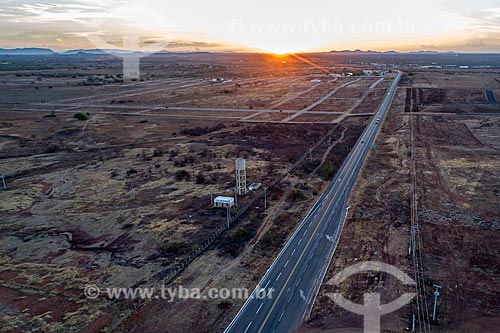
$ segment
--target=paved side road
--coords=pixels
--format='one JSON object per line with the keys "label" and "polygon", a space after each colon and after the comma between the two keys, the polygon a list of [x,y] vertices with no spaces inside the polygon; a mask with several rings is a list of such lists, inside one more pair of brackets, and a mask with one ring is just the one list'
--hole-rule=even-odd
{"label": "paved side road", "polygon": [[249,298],[224,332],[229,333],[270,332],[290,332],[298,326],[311,308],[339,240],[345,221],[348,210],[346,204],[359,172],[391,102],[402,73],[398,73],[387,92],[379,108],[349,155],[326,190],[317,201],[309,213],[297,228],[294,233],[259,283],[256,289],[263,288],[267,290],[273,288],[272,298]]}

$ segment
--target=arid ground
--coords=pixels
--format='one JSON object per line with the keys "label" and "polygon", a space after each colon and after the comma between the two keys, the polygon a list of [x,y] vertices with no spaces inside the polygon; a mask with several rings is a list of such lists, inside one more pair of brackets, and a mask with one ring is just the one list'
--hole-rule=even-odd
{"label": "arid ground", "polygon": [[[0,174],[5,175],[7,189],[0,192],[0,332],[222,332],[244,302],[240,299],[180,300],[171,303],[157,298],[148,301],[85,299],[84,286],[115,287],[155,287],[162,284],[206,289],[245,287],[251,291],[350,151],[393,78],[392,67],[340,58],[334,61],[326,55],[310,56],[318,66],[313,68],[297,59],[259,55],[154,55],[143,62],[143,75],[140,81],[122,82],[119,63],[114,57],[6,60],[9,64],[0,71]],[[432,303],[432,284],[442,285],[437,322],[432,323],[433,330],[448,332],[493,332],[498,325],[500,262],[498,251],[500,167],[498,158],[500,104],[491,103],[490,94],[500,99],[500,72],[493,70],[418,70],[402,67],[406,74],[349,203],[353,206],[325,281],[347,265],[371,258],[393,264],[413,276],[413,263],[407,254],[410,231],[410,116],[414,127],[419,232],[424,273],[422,299]],[[337,289],[324,284],[309,317],[299,331],[359,331],[363,320],[337,307],[324,295]],[[264,210],[263,189],[241,196],[231,214],[238,217],[227,231],[211,236],[226,225],[226,210],[212,208],[209,194],[233,196],[235,160],[240,156],[247,160],[248,183],[257,182],[269,187],[267,206]],[[365,290],[384,290],[384,300],[393,299],[406,289],[388,276],[362,275],[338,289],[359,303]],[[399,332],[410,326],[411,305],[382,318],[384,331]],[[362,75],[367,67],[385,73],[385,77]],[[175,269],[186,261],[188,266],[176,275]]]}

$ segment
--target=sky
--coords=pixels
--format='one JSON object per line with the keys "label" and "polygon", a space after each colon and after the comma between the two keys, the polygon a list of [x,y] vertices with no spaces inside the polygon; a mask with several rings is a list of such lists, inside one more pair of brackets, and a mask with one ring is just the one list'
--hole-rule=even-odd
{"label": "sky", "polygon": [[60,51],[69,49],[120,48],[150,51],[162,50],[179,51],[251,51],[281,53],[353,49],[387,51],[415,51],[500,52],[500,0],[423,0],[415,1],[393,0],[311,0],[298,2],[277,0],[165,0],[49,0],[45,2],[37,0],[2,0],[0,4],[0,47],[6,48],[29,47],[45,47]]}

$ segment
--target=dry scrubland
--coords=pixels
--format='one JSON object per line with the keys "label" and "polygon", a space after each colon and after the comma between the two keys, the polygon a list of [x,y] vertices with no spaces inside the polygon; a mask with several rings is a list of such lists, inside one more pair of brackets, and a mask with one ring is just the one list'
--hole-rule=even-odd
{"label": "dry scrubland", "polygon": [[[499,326],[500,254],[497,247],[500,243],[499,194],[500,183],[498,154],[500,150],[500,105],[486,105],[485,89],[491,89],[500,73],[472,73],[468,71],[449,73],[424,71],[404,78],[377,142],[377,149],[373,151],[357,184],[357,188],[351,200],[353,208],[325,281],[345,267],[360,261],[377,260],[395,265],[413,276],[412,263],[407,255],[410,229],[409,117],[413,117],[415,133],[418,204],[418,218],[422,242],[421,251],[425,275],[425,293],[431,314],[433,301],[433,283],[443,286],[438,305],[438,322],[431,330],[441,332],[495,332]],[[363,303],[363,293],[367,290],[382,292],[385,304],[396,298],[402,293],[411,291],[386,274],[367,274],[351,278],[337,288],[323,285],[310,318],[299,331],[304,332],[320,332],[328,330],[333,332],[360,331],[363,319],[335,305],[324,293],[340,292],[356,303]],[[382,318],[382,331],[387,332],[399,332],[410,325],[410,305]],[[412,114],[411,91],[419,90],[422,86],[424,99],[415,102]],[[453,114],[434,114],[443,107],[449,108]],[[446,96],[446,102],[441,99],[426,96]],[[482,113],[477,116],[468,112]]]}
{"label": "dry scrubland", "polygon": [[[1,77],[0,172],[7,175],[8,190],[0,192],[2,223],[0,227],[0,302],[2,331],[93,332],[114,328],[118,331],[164,330],[165,322],[176,332],[192,331],[201,332],[222,330],[242,304],[242,300],[180,301],[170,304],[154,301],[141,306],[132,301],[86,300],[82,288],[88,284],[125,287],[154,286],[163,283],[173,268],[203,244],[213,232],[225,224],[225,210],[210,208],[209,190],[216,195],[231,195],[234,184],[234,159],[239,156],[247,159],[249,183],[255,181],[268,185],[281,176],[286,176],[269,190],[269,210],[264,211],[262,199],[258,201],[184,271],[169,284],[190,287],[253,287],[346,156],[366,124],[367,116],[345,117],[336,124],[330,123],[340,115],[329,112],[350,112],[348,108],[375,79],[367,78],[338,91],[347,103],[326,99],[327,106],[321,114],[304,112],[287,124],[275,123],[306,107],[353,78],[334,79],[292,60],[284,65],[282,59],[251,57],[241,64],[240,58],[215,59],[208,55],[200,62],[186,57],[165,61],[155,59],[156,68],[146,61],[144,81],[120,84],[116,61],[108,59],[92,62],[63,60],[61,65],[46,63],[46,69],[3,71]],[[332,134],[291,174],[288,169],[331,130]],[[250,193],[239,198],[240,207],[257,195]],[[371,113],[383,94],[365,105]],[[240,118],[249,117],[259,123],[246,123]],[[211,82],[212,78],[223,78],[228,82]],[[258,109],[268,109],[273,112],[254,113]],[[228,107],[239,109],[222,111],[217,109]],[[72,117],[79,111],[83,120]],[[384,92],[381,84],[374,92]],[[313,122],[309,124],[292,124],[301,121]],[[201,106],[212,109],[193,109]]]}
{"label": "dry scrubland", "polygon": [[[257,181],[267,185],[284,176],[269,192],[269,208],[264,211],[261,199],[169,284],[190,287],[242,287],[253,288],[352,147],[390,84],[390,76],[374,86],[378,78],[332,77],[295,59],[259,55],[154,55],[144,60],[142,81],[121,83],[119,61],[109,56],[14,60],[0,74],[0,172],[7,175],[8,190],[0,192],[0,326],[2,331],[95,332],[113,329],[117,332],[163,331],[174,332],[222,332],[242,304],[241,300],[193,300],[170,303],[156,300],[139,305],[133,301],[86,300],[81,289],[90,282],[101,286],[154,286],[165,281],[171,269],[206,241],[209,234],[225,224],[225,211],[211,208],[209,194],[231,195],[235,157],[247,158],[249,182]],[[411,272],[411,264],[407,256],[409,208],[409,117],[415,117],[419,210],[427,291],[434,282],[443,286],[437,331],[485,331],[498,327],[498,235],[499,141],[498,104],[488,104],[487,89],[499,97],[499,73],[484,71],[407,71],[380,136],[351,199],[353,208],[327,277],[358,260],[379,259]],[[324,286],[303,331],[343,330],[361,326],[361,318],[337,308],[323,294],[332,290]],[[401,285],[385,276],[361,276],[340,288],[358,303],[366,288],[387,290],[386,299],[392,299],[401,292]],[[361,65],[341,65],[325,55],[311,55],[311,59],[330,72],[360,72],[370,60]],[[384,330],[398,332],[408,325],[408,308],[383,318]],[[333,133],[291,173],[287,171],[331,129]],[[251,201],[255,193],[239,198],[241,206]],[[78,111],[88,120],[79,121],[72,116]],[[343,64],[351,64],[351,58],[341,58]],[[337,88],[334,94],[315,104]]]}

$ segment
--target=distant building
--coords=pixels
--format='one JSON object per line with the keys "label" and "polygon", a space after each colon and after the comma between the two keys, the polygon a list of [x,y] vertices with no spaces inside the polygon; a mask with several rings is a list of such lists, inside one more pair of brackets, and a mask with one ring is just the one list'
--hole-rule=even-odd
{"label": "distant building", "polygon": [[233,197],[217,196],[214,200],[214,207],[223,208],[225,208],[234,206],[234,199]]}
{"label": "distant building", "polygon": [[442,66],[436,65],[423,65],[425,66],[420,66],[421,69],[442,69]]}

